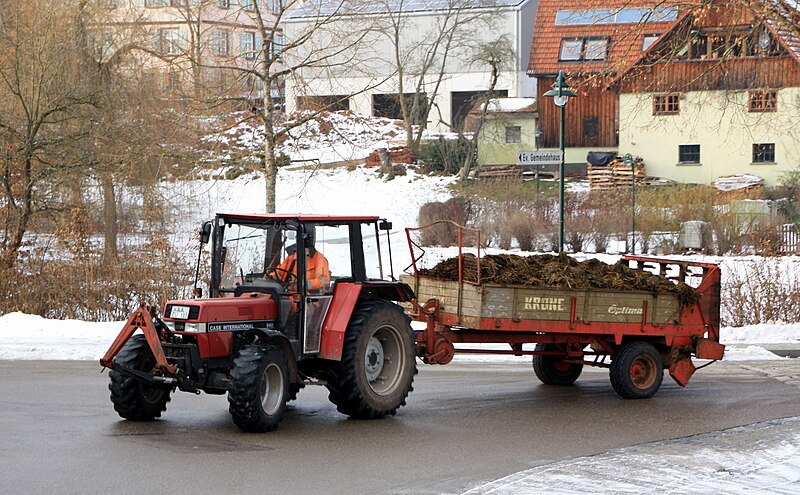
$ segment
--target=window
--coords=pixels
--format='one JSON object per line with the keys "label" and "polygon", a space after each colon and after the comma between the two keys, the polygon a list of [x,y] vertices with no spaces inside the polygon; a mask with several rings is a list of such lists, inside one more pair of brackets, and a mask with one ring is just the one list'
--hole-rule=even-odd
{"label": "window", "polygon": [[283,50],[284,46],[284,38],[283,34],[279,33],[273,33],[273,56],[278,59]]}
{"label": "window", "polygon": [[269,11],[273,13],[274,14],[279,14],[281,10],[282,6],[283,0],[268,0],[267,4]]}
{"label": "window", "polygon": [[91,51],[97,60],[109,59],[114,53],[113,44],[113,37],[111,31],[107,30],[87,30],[87,46]]}
{"label": "window", "polygon": [[256,32],[242,32],[240,35],[240,53],[247,59],[255,59],[260,48],[260,38]]}
{"label": "window", "polygon": [[185,49],[186,40],[185,37],[181,35],[181,30],[178,28],[163,28],[152,31],[153,41],[153,47],[156,52],[166,55],[176,55],[182,53]]}
{"label": "window", "polygon": [[608,38],[563,38],[561,46],[559,60],[562,61],[578,61],[582,60],[591,61],[596,61],[605,60],[607,54]]}
{"label": "window", "polygon": [[655,22],[669,22],[677,19],[678,9],[677,5],[672,7],[639,8],[604,9],[586,10],[559,10],[556,15],[555,24],[560,26],[567,25],[596,25]]}
{"label": "window", "polygon": [[780,55],[782,49],[770,39],[770,35],[766,32],[756,35],[750,30],[723,31],[708,29],[703,32],[695,32],[689,43],[689,59],[709,59],[736,58]]}
{"label": "window", "polygon": [[169,0],[145,0],[144,5],[144,6],[149,8],[162,7],[169,5]]}
{"label": "window", "polygon": [[679,163],[700,163],[700,145],[679,145]]}
{"label": "window", "polygon": [[593,141],[598,139],[599,135],[599,119],[595,117],[584,118],[583,124],[583,128],[584,140],[589,141]]}
{"label": "window", "polygon": [[646,51],[658,38],[661,34],[644,34],[643,39],[642,52]]}
{"label": "window", "polygon": [[215,29],[212,46],[212,51],[214,55],[219,56],[225,56],[229,54],[229,31],[222,29]]}
{"label": "window", "polygon": [[250,11],[254,10],[254,0],[240,0],[240,5],[246,10]]}
{"label": "window", "polygon": [[680,94],[676,93],[671,94],[653,95],[653,115],[663,115],[678,114],[680,111]]}
{"label": "window", "polygon": [[586,39],[585,46],[584,59],[589,60],[604,60],[606,57],[608,40],[604,38],[597,38],[595,39]]}
{"label": "window", "polygon": [[753,144],[753,154],[752,163],[775,163],[775,143],[763,143],[761,144]]}
{"label": "window", "polygon": [[170,0],[170,5],[173,6],[188,6],[188,0]]}
{"label": "window", "polygon": [[165,73],[162,86],[165,93],[172,94],[180,90],[180,77],[177,71],[173,70],[170,70],[166,73]]}
{"label": "window", "polygon": [[751,90],[748,94],[748,101],[749,99],[748,110],[751,112],[775,112],[777,108],[777,91],[759,90]]}
{"label": "window", "polygon": [[521,143],[521,126],[505,126],[505,143]]}
{"label": "window", "polygon": [[231,4],[230,1],[231,0],[218,0],[217,3],[218,8],[225,9],[229,9]]}
{"label": "window", "polygon": [[560,52],[559,60],[564,61],[575,61],[580,60],[582,51],[583,41],[582,37],[575,39],[563,39]]}

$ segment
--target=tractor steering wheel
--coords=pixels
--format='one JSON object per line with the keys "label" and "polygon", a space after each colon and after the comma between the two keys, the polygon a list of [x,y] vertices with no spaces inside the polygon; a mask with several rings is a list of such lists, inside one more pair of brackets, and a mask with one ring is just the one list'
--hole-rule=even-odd
{"label": "tractor steering wheel", "polygon": [[293,284],[296,285],[298,281],[297,276],[293,273],[288,270],[282,268],[276,267],[270,267],[265,270],[264,276],[281,282],[285,285],[288,286]]}

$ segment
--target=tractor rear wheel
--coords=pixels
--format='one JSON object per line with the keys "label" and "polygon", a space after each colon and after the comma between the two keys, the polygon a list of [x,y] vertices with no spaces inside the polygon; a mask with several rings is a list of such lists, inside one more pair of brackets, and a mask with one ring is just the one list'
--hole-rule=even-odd
{"label": "tractor rear wheel", "polygon": [[373,419],[395,414],[397,409],[404,404],[409,392],[413,390],[412,384],[416,369],[414,336],[408,318],[397,304],[383,300],[372,300],[361,303],[353,313],[345,335],[342,360],[329,370],[327,384],[330,399],[340,412],[354,418]]}
{"label": "tractor rear wheel", "polygon": [[660,387],[663,377],[663,362],[660,354],[654,346],[646,342],[634,341],[624,345],[613,359],[611,363],[610,374],[610,379],[613,389],[622,397],[628,399],[642,399],[652,397]]}
{"label": "tractor rear wheel", "polygon": [[[120,372],[112,370],[109,374],[110,379],[109,388],[114,408],[120,416],[126,419],[136,421],[149,421],[160,417],[170,399],[171,388],[155,386]],[[156,363],[155,359],[144,335],[134,335],[123,347],[114,359],[114,363],[132,369],[149,373]]]}
{"label": "tractor rear wheel", "polygon": [[[550,385],[572,385],[582,373],[583,364],[572,363],[561,360],[557,356],[539,355],[532,356],[532,364],[535,374],[543,384]],[[559,350],[558,346],[551,344],[536,344],[534,351],[555,351]]]}
{"label": "tractor rear wheel", "polygon": [[264,346],[251,346],[243,348],[235,359],[231,374],[231,385],[228,396],[229,411],[235,424],[242,430],[248,432],[267,432],[276,429],[285,409],[289,393],[289,374],[287,357],[279,347],[270,345]]}

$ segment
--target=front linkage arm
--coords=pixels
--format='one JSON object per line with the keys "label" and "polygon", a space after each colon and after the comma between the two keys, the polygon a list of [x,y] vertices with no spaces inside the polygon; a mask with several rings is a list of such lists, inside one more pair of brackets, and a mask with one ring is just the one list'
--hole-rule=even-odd
{"label": "front linkage arm", "polygon": [[168,363],[161,345],[161,341],[157,330],[154,321],[157,320],[155,307],[150,307],[142,304],[133,313],[128,320],[120,333],[104,356],[100,360],[100,364],[105,368],[116,369],[113,360],[137,329],[141,329],[144,334],[154,356],[156,360],[156,367],[168,374],[175,375],[178,370],[177,365]]}

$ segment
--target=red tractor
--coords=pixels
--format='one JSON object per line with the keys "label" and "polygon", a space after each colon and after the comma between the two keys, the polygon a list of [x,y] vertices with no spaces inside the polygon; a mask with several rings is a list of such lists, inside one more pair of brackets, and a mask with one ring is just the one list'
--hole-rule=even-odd
{"label": "red tractor", "polygon": [[[307,383],[322,383],[329,389],[329,398],[341,413],[357,418],[380,418],[394,413],[404,404],[416,372],[416,345],[410,321],[397,303],[413,300],[413,292],[407,284],[393,280],[388,232],[392,224],[377,217],[360,216],[346,217],[302,215],[252,215],[220,214],[202,227],[201,243],[211,242],[210,298],[201,298],[202,290],[195,289],[196,299],[168,301],[162,318],[151,308],[142,306],[133,314],[100,363],[110,369],[110,396],[118,415],[130,420],[152,420],[161,416],[174,389],[195,393],[228,394],[229,410],[236,425],[244,431],[261,432],[275,430],[288,402]],[[384,279],[384,259],[388,259],[390,282]],[[380,244],[380,233],[386,231],[386,244]]]}

